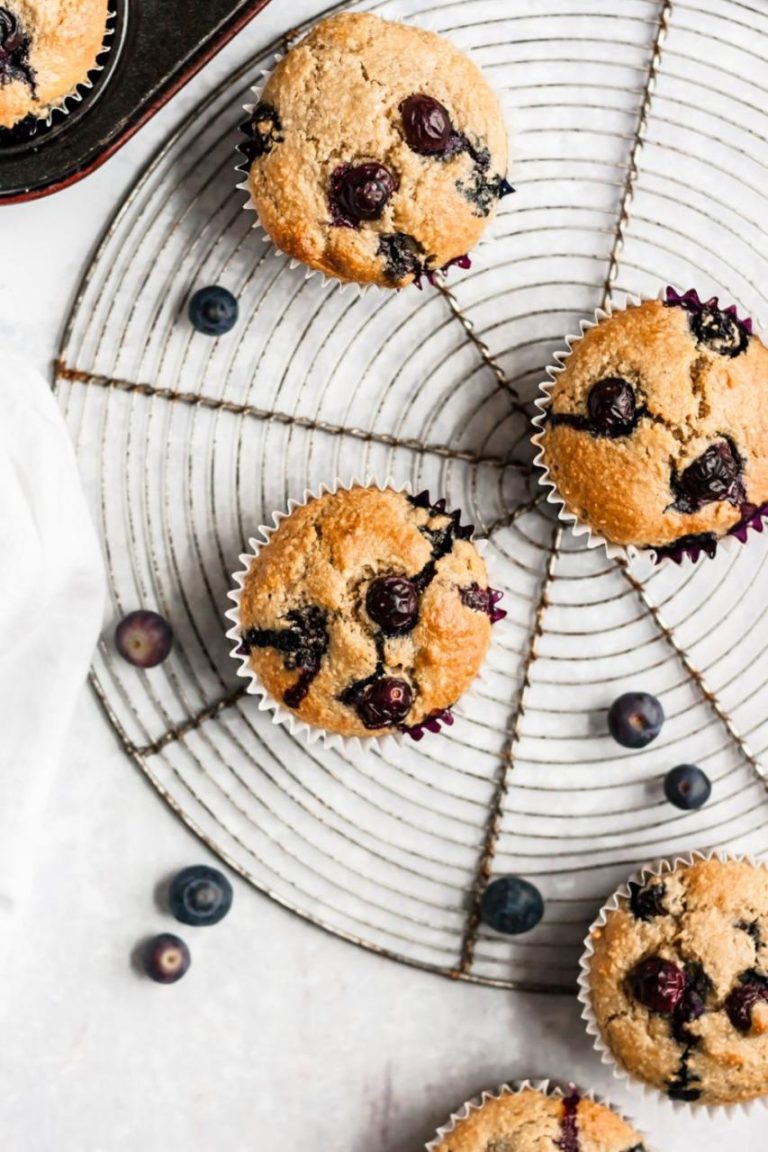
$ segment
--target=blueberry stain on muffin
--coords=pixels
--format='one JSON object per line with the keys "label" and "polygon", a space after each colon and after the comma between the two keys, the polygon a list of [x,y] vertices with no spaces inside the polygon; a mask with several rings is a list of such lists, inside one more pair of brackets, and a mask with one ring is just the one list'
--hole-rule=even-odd
{"label": "blueberry stain on muffin", "polygon": [[269,154],[275,145],[283,141],[282,126],[279,114],[276,108],[267,102],[261,101],[255,107],[249,120],[242,125],[242,130],[248,139],[240,143],[239,150],[251,164],[256,160]]}
{"label": "blueberry stain on muffin", "polygon": [[720,309],[717,296],[703,302],[694,289],[681,294],[677,293],[671,286],[666,289],[666,304],[670,307],[680,307],[688,311],[691,330],[698,343],[721,355],[732,358],[741,355],[747,349],[752,332],[752,322],[750,318],[739,319],[735,305]]}
{"label": "blueberry stain on muffin", "polygon": [[0,87],[15,81],[28,85],[34,94],[36,88],[35,75],[30,65],[29,58],[31,39],[26,35],[18,18],[7,7],[0,7]]}
{"label": "blueberry stain on muffin", "polygon": [[329,639],[326,613],[314,604],[304,608],[292,610],[287,615],[288,626],[277,629],[249,628],[243,638],[243,645],[246,651],[256,648],[272,648],[282,653],[286,669],[299,671],[299,675],[295,683],[285,691],[283,698],[288,707],[297,708],[305,698],[321,667],[323,659],[329,647]]}

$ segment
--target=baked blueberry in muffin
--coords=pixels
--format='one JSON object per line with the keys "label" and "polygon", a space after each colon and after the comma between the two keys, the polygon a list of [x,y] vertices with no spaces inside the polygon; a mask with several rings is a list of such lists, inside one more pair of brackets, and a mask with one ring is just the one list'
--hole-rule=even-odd
{"label": "baked blueberry in muffin", "polygon": [[107,0],[19,0],[7,0],[0,7],[0,128],[10,129],[28,118],[41,119],[63,103],[87,78],[104,48],[108,11]]}
{"label": "baked blueberry in muffin", "polygon": [[754,334],[749,319],[740,319],[734,307],[720,308],[717,298],[703,301],[692,291],[681,295],[669,288],[665,301],[648,301],[602,320],[575,343],[554,383],[535,443],[541,447],[539,461],[569,512],[611,543],[655,549],[657,558],[714,553],[718,540],[729,533],[744,540],[749,526],[760,526],[768,505],[768,350]]}
{"label": "baked blueberry in muffin", "polygon": [[591,933],[593,952],[588,961],[588,997],[604,1043],[629,1074],[654,1086],[671,1098],[691,1103],[726,1104],[768,1094],[768,870],[743,859],[696,858],[692,863],[681,862],[664,873],[631,884],[629,897],[619,896],[618,905]]}
{"label": "baked blueberry in muffin", "polygon": [[467,266],[467,253],[480,238],[500,199],[513,190],[506,179],[507,140],[498,100],[477,66],[447,41],[433,33],[362,13],[344,13],[322,21],[278,63],[244,129],[247,139],[240,148],[247,160],[249,190],[262,225],[279,248],[310,267],[342,280],[399,287],[457,263]]}
{"label": "baked blueberry in muffin", "polygon": [[484,562],[471,541],[472,526],[462,524],[459,513],[447,511],[444,499],[433,503],[426,492],[414,497],[391,489],[357,487],[323,495],[296,509],[286,517],[250,562],[239,601],[240,655],[248,654],[250,667],[271,697],[308,724],[347,736],[363,737],[401,731],[418,738],[452,720],[450,709],[478,673],[489,643],[491,624],[506,614],[497,607],[499,593],[489,588]]}

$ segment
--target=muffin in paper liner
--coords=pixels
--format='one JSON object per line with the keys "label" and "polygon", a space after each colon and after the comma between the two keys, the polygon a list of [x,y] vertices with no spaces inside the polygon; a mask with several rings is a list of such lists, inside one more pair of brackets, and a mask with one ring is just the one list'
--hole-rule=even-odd
{"label": "muffin in paper liner", "polygon": [[[594,939],[606,926],[610,914],[632,898],[632,890],[636,884],[641,891],[652,880],[671,875],[678,869],[711,860],[745,863],[762,870],[768,870],[768,864],[749,855],[730,853],[720,850],[688,852],[656,860],[639,869],[617,888],[603,905],[590,927],[585,940],[578,980],[578,996],[587,1033],[592,1037],[595,1051],[600,1054],[601,1062],[610,1067],[613,1075],[618,1080],[624,1080],[634,1087],[639,1086],[646,1098],[667,1098],[675,1111],[696,1115],[749,1114],[756,1108],[768,1108],[768,1075],[766,1079],[766,1095],[730,1102],[704,1102],[671,1097],[661,1088],[641,1078],[626,1067],[614,1053],[604,1038],[592,1004],[591,985],[591,965],[595,952]],[[748,927],[745,923],[744,931],[748,933]]]}
{"label": "muffin in paper liner", "polygon": [[[272,68],[262,70],[260,82],[250,88],[255,100],[243,106],[247,118],[239,127],[244,138],[237,146],[239,156],[235,171],[245,178],[236,187],[247,196],[243,208],[254,215],[252,228],[260,231],[262,241],[270,246],[275,257],[288,256],[289,268],[304,267],[306,280],[313,278],[325,288],[335,286],[341,290],[350,289],[358,295],[372,291],[383,298],[409,284],[399,287],[342,278],[307,265],[283,251],[264,226],[253,198],[249,178],[250,169],[253,159],[248,153],[248,141],[253,135],[252,125],[253,113],[260,104],[263,92],[276,67],[285,58],[286,52],[275,52]],[[440,268],[423,270],[417,273],[411,283],[421,290],[423,280],[432,285],[440,283],[453,266],[466,270],[472,266],[472,258],[468,252],[451,260]],[[470,247],[473,253],[495,239],[500,213],[495,209],[480,238]],[[508,100],[496,92],[508,141],[512,138],[511,118]],[[291,43],[289,51],[304,40],[317,25],[313,24]],[[426,27],[423,21],[416,22],[404,17],[399,22],[407,25],[411,23],[442,36],[439,30]],[[483,71],[473,53],[462,46],[460,51]],[[514,192],[514,188],[504,179],[506,190],[502,195]]]}
{"label": "muffin in paper liner", "polygon": [[[417,724],[401,731],[379,734],[372,732],[370,736],[344,735],[304,721],[277,700],[267,689],[251,666],[249,653],[243,648],[240,605],[245,580],[252,562],[283,521],[297,509],[318,498],[341,491],[350,491],[356,488],[375,488],[381,491],[390,489],[411,496],[413,487],[408,483],[396,483],[389,478],[382,482],[376,478],[364,481],[353,477],[349,482],[335,481],[332,485],[322,484],[317,491],[305,490],[301,499],[289,499],[286,512],[274,512],[272,525],[260,525],[255,536],[249,540],[249,550],[239,556],[242,567],[232,574],[233,589],[227,595],[236,605],[224,614],[233,625],[225,634],[234,643],[229,653],[239,664],[237,675],[247,680],[246,693],[259,696],[259,710],[271,712],[273,723],[284,725],[293,734],[305,738],[310,745],[321,739],[326,747],[340,749],[358,749],[365,745],[382,744],[388,741],[402,743],[406,735],[418,743],[427,733],[438,733],[443,726],[453,726],[455,714],[465,715],[467,702],[478,699],[475,685],[483,680],[483,671],[480,667],[471,686],[466,689],[455,704],[432,713]],[[472,539],[470,534],[469,539],[485,564],[488,577],[488,613],[492,626],[500,622],[508,613],[497,605],[502,596],[491,583],[493,579],[488,561],[485,541]],[[460,510],[446,511],[447,515],[460,516]]]}
{"label": "muffin in paper liner", "polygon": [[[461,1128],[462,1123],[483,1110],[489,1103],[528,1092],[560,1100],[565,1102],[587,1100],[610,1113],[614,1126],[618,1121],[629,1130],[622,1132],[622,1139],[635,1140],[634,1145],[617,1144],[615,1149],[605,1144],[605,1152],[652,1152],[645,1138],[632,1121],[601,1096],[591,1091],[581,1090],[571,1083],[565,1084],[548,1079],[536,1080],[525,1079],[508,1083],[471,1099],[450,1116],[449,1120],[437,1130],[436,1137],[425,1145],[426,1152],[445,1152],[446,1140]],[[563,1152],[578,1152],[578,1126],[574,1124],[575,1111],[565,1108],[563,1116],[561,1137]],[[461,1152],[476,1152],[470,1141]],[[478,1142],[477,1152],[482,1148]]]}
{"label": "muffin in paper liner", "polygon": [[[623,303],[596,309],[591,319],[582,319],[578,333],[564,337],[566,348],[555,353],[554,362],[545,369],[547,379],[540,385],[540,394],[535,403],[539,413],[532,421],[534,428],[532,443],[536,451],[534,466],[540,471],[539,482],[547,491],[546,501],[557,507],[559,520],[568,526],[575,537],[582,538],[588,548],[603,548],[609,558],[642,559],[658,564],[667,558],[678,564],[686,558],[695,563],[703,554],[712,558],[720,547],[732,554],[740,543],[746,543],[750,528],[762,533],[764,520],[768,515],[768,503],[757,505],[743,503],[742,518],[720,535],[710,532],[681,536],[668,545],[642,547],[614,543],[575,514],[561,495],[548,467],[542,440],[558,377],[565,371],[568,359],[585,334],[618,314],[656,300],[671,307],[678,307],[692,315],[701,314],[713,308],[750,337],[753,333],[752,320],[738,318],[735,306],[719,308],[717,296],[705,301],[700,299],[695,289],[680,293],[668,286],[655,297],[626,296]],[[759,337],[763,329],[756,324],[755,335]],[[710,500],[700,506],[718,502]],[[727,439],[727,433],[722,433],[721,439]]]}
{"label": "muffin in paper liner", "polygon": [[35,115],[33,108],[26,116],[9,126],[0,126],[0,142],[34,138],[41,128],[47,129],[51,127],[56,116],[66,118],[93,88],[98,76],[106,66],[105,58],[112,48],[117,12],[112,5],[108,3],[104,21],[104,29],[101,44],[92,64],[83,78],[68,92],[46,106],[47,110],[42,115]]}

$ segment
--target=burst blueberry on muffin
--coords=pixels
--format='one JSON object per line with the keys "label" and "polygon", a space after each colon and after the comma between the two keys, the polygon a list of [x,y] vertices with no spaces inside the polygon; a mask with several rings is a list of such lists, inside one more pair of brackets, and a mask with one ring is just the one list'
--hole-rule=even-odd
{"label": "burst blueberry on muffin", "polygon": [[591,932],[592,955],[586,959],[587,996],[602,1039],[625,1071],[675,1099],[697,1104],[731,1104],[768,1094],[768,870],[746,860],[710,858],[678,863],[673,869],[629,885],[629,891]]}
{"label": "burst blueberry on muffin", "polygon": [[104,47],[108,10],[107,0],[7,0],[0,8],[0,128],[11,128],[27,118],[44,119],[86,80]]}
{"label": "burst blueberry on muffin", "polygon": [[431,32],[361,13],[347,13],[320,22],[275,68],[245,129],[249,140],[241,147],[250,165],[248,186],[261,223],[278,248],[312,268],[342,280],[397,288],[465,258],[467,252],[478,242],[500,198],[512,190],[506,179],[507,139],[498,99],[477,67],[452,44]]}
{"label": "burst blueberry on muffin", "polygon": [[647,1152],[642,1139],[629,1123],[609,1107],[572,1089],[566,1094],[525,1087],[520,1090],[502,1089],[499,1094],[484,1097],[480,1106],[468,1108],[466,1117],[458,1120],[437,1140],[427,1145],[431,1152]]}
{"label": "burst blueberry on muffin", "polygon": [[759,525],[768,507],[768,350],[752,332],[751,321],[739,318],[734,307],[720,308],[717,299],[702,302],[694,291],[681,295],[668,288],[666,301],[651,300],[614,314],[586,331],[564,360],[535,440],[542,450],[538,462],[549,471],[548,481],[571,514],[610,543],[655,549],[657,556],[713,555],[719,538],[734,534],[744,541],[749,525]]}
{"label": "burst blueberry on muffin", "polygon": [[445,510],[445,500],[432,503],[426,493],[415,497],[389,489],[356,487],[323,495],[291,511],[248,564],[239,605],[240,654],[248,654],[250,667],[269,695],[307,724],[347,736],[363,737],[405,731],[417,737],[452,719],[449,710],[475,678],[489,646],[491,622],[505,614],[495,606],[499,595],[488,587],[485,564],[470,539],[473,529]]}

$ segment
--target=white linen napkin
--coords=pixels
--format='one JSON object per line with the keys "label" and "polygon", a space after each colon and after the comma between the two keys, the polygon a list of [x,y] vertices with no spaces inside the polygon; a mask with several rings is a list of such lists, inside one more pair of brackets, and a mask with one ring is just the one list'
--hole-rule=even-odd
{"label": "white linen napkin", "polygon": [[78,695],[85,678],[103,617],[104,580],[99,545],[88,513],[69,437],[61,414],[47,382],[18,357],[0,351],[0,962],[10,934],[11,920],[22,903],[30,881],[44,808]]}

